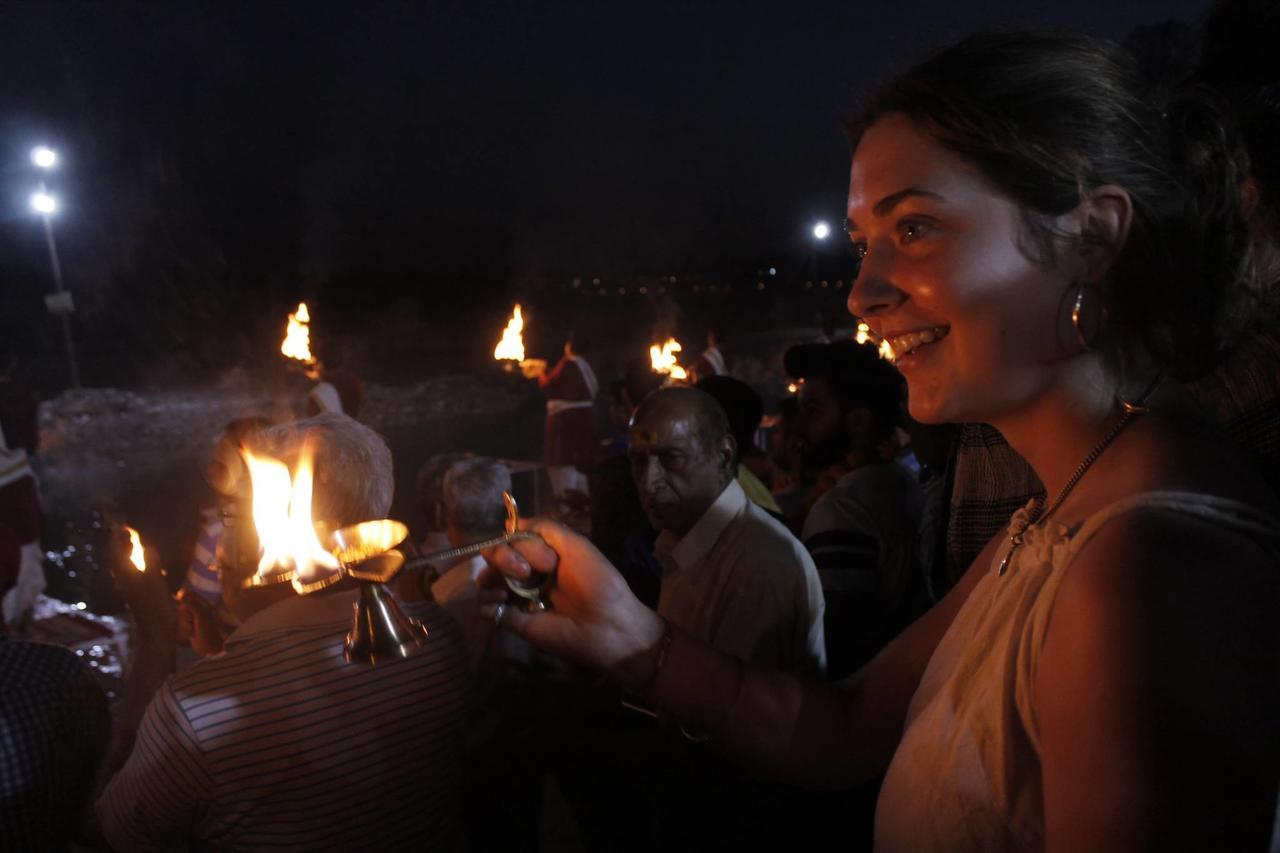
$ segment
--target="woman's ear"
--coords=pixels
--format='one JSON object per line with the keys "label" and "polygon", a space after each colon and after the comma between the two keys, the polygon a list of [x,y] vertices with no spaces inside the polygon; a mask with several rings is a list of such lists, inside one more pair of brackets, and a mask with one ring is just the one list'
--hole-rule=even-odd
{"label": "woman's ear", "polygon": [[1087,282],[1097,282],[1104,279],[1122,250],[1128,237],[1133,215],[1132,199],[1127,191],[1116,185],[1104,184],[1089,191],[1073,213],[1079,238],[1079,251],[1083,262],[1082,279]]}

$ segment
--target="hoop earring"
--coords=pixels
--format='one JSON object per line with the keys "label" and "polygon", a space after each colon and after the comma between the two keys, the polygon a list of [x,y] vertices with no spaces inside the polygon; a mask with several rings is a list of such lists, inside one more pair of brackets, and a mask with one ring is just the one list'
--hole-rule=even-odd
{"label": "hoop earring", "polygon": [[1157,372],[1151,382],[1135,400],[1127,400],[1117,393],[1116,398],[1125,413],[1133,415],[1147,413],[1149,409],[1148,402],[1163,378],[1162,373]]}
{"label": "hoop earring", "polygon": [[[1076,288],[1076,292],[1070,317],[1073,329],[1083,350],[1087,352],[1093,350],[1100,331],[1094,334],[1095,341],[1091,341],[1085,330],[1084,305],[1085,283],[1079,282]],[[1099,330],[1105,325],[1107,315],[1105,307],[1098,312],[1098,322]]]}

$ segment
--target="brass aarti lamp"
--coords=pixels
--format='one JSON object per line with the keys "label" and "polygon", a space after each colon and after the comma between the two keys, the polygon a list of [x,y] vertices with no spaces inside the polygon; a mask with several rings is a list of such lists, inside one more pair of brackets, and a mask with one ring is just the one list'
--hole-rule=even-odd
{"label": "brass aarti lamp", "polygon": [[[408,561],[396,547],[407,538],[408,528],[403,523],[389,519],[368,521],[338,529],[324,538],[323,548],[336,559],[339,568],[304,579],[295,570],[278,571],[265,575],[255,574],[243,582],[244,588],[291,583],[298,594],[305,595],[324,589],[347,577],[358,580],[360,588],[359,600],[353,606],[353,620],[344,645],[344,656],[347,661],[374,665],[389,660],[407,658],[424,646],[428,635],[427,628],[404,613],[387,584],[403,569],[424,567],[429,564],[451,562],[512,541],[541,538],[535,534],[518,530],[519,509],[515,499],[505,491],[503,495],[507,514],[505,533],[476,543],[423,555]],[[534,585],[506,579],[509,589],[523,600],[524,609],[532,612],[548,608],[544,598],[551,582],[549,575]]]}

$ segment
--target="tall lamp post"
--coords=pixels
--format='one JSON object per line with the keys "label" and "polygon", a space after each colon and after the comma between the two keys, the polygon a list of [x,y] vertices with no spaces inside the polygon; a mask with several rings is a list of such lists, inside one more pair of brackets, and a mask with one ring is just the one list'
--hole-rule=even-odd
{"label": "tall lamp post", "polygon": [[[47,190],[45,183],[41,178],[37,192],[31,196],[31,206],[42,218],[54,280],[55,292],[46,297],[46,304],[50,312],[60,315],[72,388],[80,388],[80,379],[68,315],[74,310],[71,294],[64,288],[59,260],[51,220],[57,209],[56,199]],[[44,172],[50,170],[56,165],[57,157],[53,149],[43,146],[33,149],[31,156],[33,164]]]}

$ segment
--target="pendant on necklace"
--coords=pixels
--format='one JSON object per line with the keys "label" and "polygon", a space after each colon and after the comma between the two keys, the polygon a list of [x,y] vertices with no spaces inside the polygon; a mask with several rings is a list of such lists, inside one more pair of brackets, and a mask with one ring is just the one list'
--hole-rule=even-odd
{"label": "pendant on necklace", "polygon": [[997,573],[997,577],[1003,577],[1007,571],[1012,557],[1015,552],[1022,543],[1022,532],[1010,536],[1010,545],[1008,550],[998,566]]}

